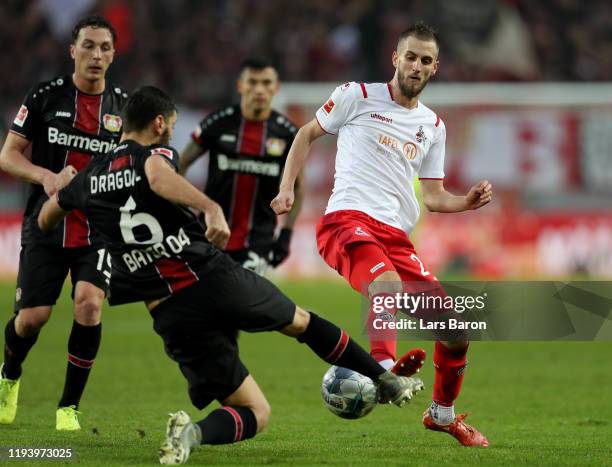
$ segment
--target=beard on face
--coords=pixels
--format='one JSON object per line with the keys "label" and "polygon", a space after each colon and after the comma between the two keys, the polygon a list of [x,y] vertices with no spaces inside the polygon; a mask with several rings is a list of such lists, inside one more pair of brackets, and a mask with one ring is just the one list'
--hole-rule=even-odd
{"label": "beard on face", "polygon": [[402,71],[398,69],[398,82],[400,90],[403,95],[408,98],[413,98],[419,95],[426,85],[427,85],[429,78],[425,79],[422,79],[420,85],[415,87],[411,87],[407,82],[406,78]]}
{"label": "beard on face", "polygon": [[165,146],[169,145],[170,141],[170,135],[169,128],[166,128],[160,137],[160,144]]}
{"label": "beard on face", "polygon": [[256,117],[258,117],[265,111],[267,107],[265,103],[257,102],[256,103],[254,99],[252,100],[251,101],[251,110]]}

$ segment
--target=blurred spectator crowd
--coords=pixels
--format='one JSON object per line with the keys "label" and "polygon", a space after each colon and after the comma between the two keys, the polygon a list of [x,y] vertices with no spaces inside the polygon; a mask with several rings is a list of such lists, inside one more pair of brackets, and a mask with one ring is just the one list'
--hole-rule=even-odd
{"label": "blurred spectator crowd", "polygon": [[107,17],[116,27],[119,37],[111,74],[116,82],[130,89],[142,83],[156,84],[172,92],[181,104],[199,107],[218,105],[233,93],[237,65],[250,54],[268,56],[277,64],[284,81],[372,81],[389,79],[393,72],[390,59],[398,34],[411,22],[421,19],[431,24],[439,31],[441,42],[439,81],[602,81],[612,79],[612,2],[607,0],[217,0],[4,0],[0,4],[0,38],[6,52],[0,55],[0,111],[4,113],[15,108],[29,87],[37,81],[72,71],[68,50],[71,28],[80,17],[93,11]]}

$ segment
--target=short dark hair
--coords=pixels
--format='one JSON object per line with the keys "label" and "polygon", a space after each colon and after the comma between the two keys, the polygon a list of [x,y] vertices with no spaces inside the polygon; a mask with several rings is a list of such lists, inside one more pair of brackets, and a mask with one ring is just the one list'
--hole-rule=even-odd
{"label": "short dark hair", "polygon": [[174,101],[170,95],[160,89],[153,86],[142,86],[131,94],[123,110],[124,124],[124,132],[140,131],[143,130],[154,120],[156,116],[161,115],[165,118],[169,118],[171,114],[177,110]]}
{"label": "short dark hair", "polygon": [[110,22],[104,18],[100,16],[96,15],[92,15],[81,19],[74,27],[72,31],[72,40],[75,44],[81,29],[88,27],[98,28],[102,28],[106,29],[111,33],[113,44],[116,42],[116,31]]}
{"label": "short dark hair", "polygon": [[418,22],[413,24],[412,24],[405,30],[400,34],[397,45],[398,49],[402,41],[411,36],[413,36],[421,40],[430,41],[434,41],[439,50],[439,37],[437,32],[435,29],[423,22]]}
{"label": "short dark hair", "polygon": [[262,57],[250,57],[241,62],[239,70],[240,75],[245,69],[261,70],[270,67],[276,70],[276,68],[273,64],[268,58]]}

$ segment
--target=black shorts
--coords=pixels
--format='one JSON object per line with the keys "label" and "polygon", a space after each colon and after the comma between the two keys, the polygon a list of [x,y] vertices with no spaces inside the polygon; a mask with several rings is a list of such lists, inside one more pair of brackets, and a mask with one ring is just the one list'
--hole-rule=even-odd
{"label": "black shorts", "polygon": [[23,245],[21,249],[15,299],[15,313],[24,308],[54,305],[61,292],[66,277],[70,271],[73,288],[72,295],[74,299],[74,287],[78,281],[87,281],[107,293],[110,274],[110,267],[107,261],[108,255],[104,250],[93,247],[71,248],[65,248],[32,243]]}
{"label": "black shorts", "polygon": [[240,386],[249,373],[240,360],[237,339],[238,330],[253,332],[278,330],[293,322],[296,305],[268,280],[240,267],[236,267],[229,270],[214,271],[197,283],[182,290],[153,309],[154,328],[164,341],[166,353],[177,363],[188,382],[190,399],[197,408],[202,409],[215,400],[223,401]]}

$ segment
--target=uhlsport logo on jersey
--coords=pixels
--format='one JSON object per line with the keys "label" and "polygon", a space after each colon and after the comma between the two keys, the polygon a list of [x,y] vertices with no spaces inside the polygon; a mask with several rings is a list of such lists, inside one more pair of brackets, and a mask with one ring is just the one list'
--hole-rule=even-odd
{"label": "uhlsport logo on jersey", "polygon": [[268,155],[275,156],[280,156],[283,154],[286,147],[286,141],[282,139],[278,138],[268,138],[266,141],[266,150]]}
{"label": "uhlsport logo on jersey", "polygon": [[27,106],[23,105],[22,105],[19,110],[14,120],[14,124],[22,128],[24,124],[28,114],[28,110]]}
{"label": "uhlsport logo on jersey", "polygon": [[103,124],[105,128],[109,131],[113,132],[117,132],[121,130],[122,124],[122,120],[119,116],[108,114],[103,115]]}
{"label": "uhlsport logo on jersey", "polygon": [[370,118],[381,121],[382,122],[391,124],[393,123],[393,119],[392,118],[386,117],[377,113],[371,113],[370,116]]}
{"label": "uhlsport logo on jersey", "polygon": [[332,111],[335,105],[334,101],[330,98],[323,106],[324,111],[328,114]]}

